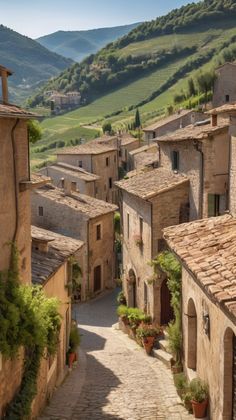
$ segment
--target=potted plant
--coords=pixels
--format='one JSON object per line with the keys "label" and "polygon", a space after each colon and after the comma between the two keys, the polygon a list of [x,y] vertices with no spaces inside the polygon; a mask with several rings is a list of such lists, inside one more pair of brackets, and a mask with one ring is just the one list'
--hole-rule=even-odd
{"label": "potted plant", "polygon": [[69,368],[72,368],[73,363],[77,360],[77,350],[80,344],[81,340],[81,338],[78,329],[76,325],[72,325],[70,333],[69,342],[68,358],[68,362]]}
{"label": "potted plant", "polygon": [[134,238],[133,238],[135,242],[136,246],[141,247],[143,246],[143,240],[141,235],[134,235]]}
{"label": "potted plant", "polygon": [[123,291],[120,291],[117,297],[117,303],[120,305],[125,305],[127,304],[126,299],[126,298]]}
{"label": "potted plant", "polygon": [[187,379],[184,373],[182,372],[180,373],[174,374],[174,383],[177,390],[177,392],[181,399],[183,398],[183,397],[186,393],[188,389],[188,384]]}
{"label": "potted plant", "polygon": [[192,395],[190,391],[188,390],[187,392],[183,394],[182,399],[185,407],[188,412],[191,413],[193,412],[192,405],[191,400],[192,402]]}
{"label": "potted plant", "polygon": [[130,336],[135,339],[136,335],[136,331],[141,322],[141,320],[144,315],[144,313],[138,308],[129,308],[128,311],[128,318],[130,329]]}
{"label": "potted plant", "polygon": [[154,325],[143,324],[137,328],[136,333],[138,338],[142,340],[143,347],[144,347],[148,355],[149,354],[150,354],[152,350],[154,343],[154,341],[157,336],[159,332],[159,329],[153,326]]}
{"label": "potted plant", "polygon": [[191,401],[193,411],[195,418],[203,418],[206,416],[206,412],[208,404],[208,396],[209,394],[208,389],[208,385],[203,381],[199,378],[195,378],[190,382],[189,389],[191,393],[192,398]]}

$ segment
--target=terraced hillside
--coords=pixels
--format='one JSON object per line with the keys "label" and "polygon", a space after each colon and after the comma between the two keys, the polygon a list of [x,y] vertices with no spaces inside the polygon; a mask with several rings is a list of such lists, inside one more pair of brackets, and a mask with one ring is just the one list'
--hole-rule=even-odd
{"label": "terraced hillside", "polygon": [[[124,37],[125,42],[115,43],[102,50],[93,58],[85,63],[87,70],[97,71],[96,88],[91,96],[87,105],[65,115],[46,120],[41,124],[45,131],[44,141],[50,141],[49,133],[59,129],[62,140],[68,137],[76,127],[88,126],[100,128],[104,120],[108,119],[112,122],[114,127],[125,127],[133,120],[135,109],[139,107],[143,124],[147,123],[158,118],[165,112],[168,105],[173,104],[173,96],[188,89],[188,81],[190,77],[196,79],[200,72],[204,73],[213,69],[223,62],[236,58],[236,31],[235,18],[227,15],[227,19],[223,20],[212,19],[189,28],[183,27],[181,31],[154,36],[133,42],[132,36],[128,35],[131,40],[127,44],[127,37]],[[78,65],[76,65],[53,81],[54,86],[66,81],[65,77],[75,81],[75,74],[84,70]],[[110,63],[110,75],[103,90],[103,94],[99,93],[101,82],[99,78],[99,71],[105,63]],[[123,70],[117,71],[117,63],[123,63]],[[137,33],[139,27],[130,33]],[[123,74],[119,80],[119,73]],[[215,0],[207,3],[216,3]],[[226,3],[219,0],[218,3]],[[110,82],[114,77],[114,83]],[[228,4],[233,3],[229,0]]]}

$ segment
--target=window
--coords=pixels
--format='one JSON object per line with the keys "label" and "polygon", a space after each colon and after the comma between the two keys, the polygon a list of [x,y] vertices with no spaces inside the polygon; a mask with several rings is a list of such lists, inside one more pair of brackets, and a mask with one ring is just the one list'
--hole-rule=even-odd
{"label": "window", "polygon": [[230,100],[230,96],[228,94],[225,96],[225,100],[227,104]]}
{"label": "window", "polygon": [[128,239],[130,235],[130,216],[128,212],[127,214],[127,235]]}
{"label": "window", "polygon": [[96,240],[101,240],[101,224],[97,225],[96,226]]}
{"label": "window", "polygon": [[155,130],[152,134],[152,138],[155,139],[156,138],[156,134]]}
{"label": "window", "polygon": [[212,217],[219,216],[220,214],[220,195],[214,194],[209,194],[208,197],[208,217]]}
{"label": "window", "polygon": [[38,214],[39,216],[43,216],[44,215],[43,212],[43,208],[44,207],[40,206],[38,208]]}
{"label": "window", "polygon": [[143,233],[143,218],[140,217],[139,220],[139,228],[140,236],[142,239]]}
{"label": "window", "polygon": [[109,166],[109,157],[107,157],[106,160],[106,166]]}
{"label": "window", "polygon": [[109,178],[109,187],[111,190],[112,186],[112,178]]}
{"label": "window", "polygon": [[122,157],[122,151],[123,150],[119,149],[119,157]]}
{"label": "window", "polygon": [[101,265],[94,267],[94,292],[100,291],[101,289],[102,278]]}
{"label": "window", "polygon": [[82,161],[78,161],[78,165],[81,169],[83,166],[83,162]]}
{"label": "window", "polygon": [[173,151],[172,154],[171,158],[172,162],[172,170],[177,170],[175,171],[179,170],[179,152],[177,151]]}

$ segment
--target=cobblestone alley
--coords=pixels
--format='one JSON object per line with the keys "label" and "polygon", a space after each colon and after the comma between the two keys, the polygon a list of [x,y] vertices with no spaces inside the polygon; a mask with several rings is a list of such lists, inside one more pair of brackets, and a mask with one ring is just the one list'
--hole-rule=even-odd
{"label": "cobblestone alley", "polygon": [[73,318],[77,318],[82,336],[82,341],[79,364],[64,383],[55,393],[49,405],[40,419],[45,420],[53,419],[92,420],[100,419],[109,420],[121,419],[126,420],[139,420],[143,419],[154,420],[168,419],[173,420],[181,420],[193,419],[183,407],[174,387],[171,372],[158,360],[148,356],[136,344],[120,331],[115,330],[112,326],[117,321],[116,312],[116,300],[117,290],[88,303],[77,306],[73,312]]}

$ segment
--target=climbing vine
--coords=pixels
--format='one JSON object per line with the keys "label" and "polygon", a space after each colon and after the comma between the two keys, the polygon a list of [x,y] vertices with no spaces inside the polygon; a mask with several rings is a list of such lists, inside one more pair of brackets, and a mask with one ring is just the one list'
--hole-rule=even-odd
{"label": "climbing vine", "polygon": [[37,381],[40,365],[40,361],[43,356],[52,355],[56,353],[61,322],[61,318],[58,309],[59,303],[56,298],[47,298],[41,287],[35,287],[20,284],[18,265],[18,252],[15,244],[12,245],[11,262],[10,267],[8,271],[0,274],[0,351],[5,358],[16,358],[20,349],[24,347],[24,370],[20,387],[12,402],[8,406],[4,418],[9,420],[24,419],[28,419],[30,415],[32,401],[36,394],[37,390]]}
{"label": "climbing vine", "polygon": [[177,364],[181,363],[182,336],[181,319],[181,266],[177,259],[170,251],[165,251],[160,254],[157,257],[153,262],[154,270],[155,272],[157,267],[160,267],[163,272],[167,274],[167,284],[171,294],[171,305],[173,309],[175,318],[174,321],[170,322],[168,327],[169,341],[169,347],[170,351],[174,354]]}

